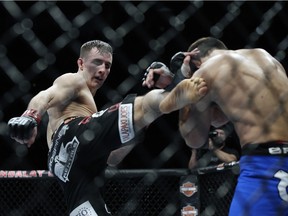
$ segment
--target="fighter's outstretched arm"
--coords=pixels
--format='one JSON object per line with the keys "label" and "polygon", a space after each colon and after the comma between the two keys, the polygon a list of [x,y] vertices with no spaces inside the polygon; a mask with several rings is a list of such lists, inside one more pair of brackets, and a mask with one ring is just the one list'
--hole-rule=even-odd
{"label": "fighter's outstretched arm", "polygon": [[40,124],[42,115],[51,107],[59,105],[60,103],[64,105],[68,101],[77,94],[78,91],[77,86],[82,86],[79,84],[79,78],[73,81],[74,76],[69,76],[65,75],[60,77],[56,79],[52,86],[45,90],[41,91],[35,96],[31,99],[29,103],[26,111],[19,117],[15,117],[10,119],[8,123],[10,137],[21,144],[25,144],[29,147],[33,144],[36,138],[37,134],[37,126]]}

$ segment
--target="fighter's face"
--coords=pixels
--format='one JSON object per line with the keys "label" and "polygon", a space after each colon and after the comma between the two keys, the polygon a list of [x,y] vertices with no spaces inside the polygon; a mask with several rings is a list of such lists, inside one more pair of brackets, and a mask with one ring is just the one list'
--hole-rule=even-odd
{"label": "fighter's face", "polygon": [[112,57],[111,53],[100,53],[97,48],[93,48],[88,54],[88,55],[81,59],[82,63],[80,69],[81,70],[82,69],[85,75],[84,75],[86,79],[88,87],[94,89],[99,89],[107,78],[110,72],[110,71],[112,64]]}

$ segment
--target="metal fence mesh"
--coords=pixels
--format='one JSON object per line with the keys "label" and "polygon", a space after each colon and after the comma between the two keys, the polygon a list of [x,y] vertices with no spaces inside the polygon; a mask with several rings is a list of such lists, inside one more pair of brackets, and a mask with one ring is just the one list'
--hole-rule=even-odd
{"label": "metal fence mesh", "polygon": [[[228,214],[229,208],[237,178],[238,172],[232,172],[231,167],[220,171],[216,171],[215,167],[211,167],[210,172],[200,173],[202,174],[192,173],[185,169],[155,170],[119,170],[106,172],[106,181],[102,189],[102,194],[109,209],[113,215],[122,216],[181,216],[181,211],[180,178],[191,174],[199,176],[200,198],[200,215],[205,216],[224,216]],[[47,173],[41,177],[32,178],[30,174],[19,174],[27,171],[18,171],[18,175],[14,173],[9,175],[9,171],[1,171],[0,186],[0,208],[1,216],[63,216],[68,215],[66,211],[66,206],[62,190],[54,177],[48,177]],[[227,188],[225,193],[223,193],[223,187]],[[239,166],[235,165],[232,168]]]}
{"label": "metal fence mesh", "polygon": [[[144,93],[148,90],[141,87],[143,72],[151,62],[156,60],[168,63],[175,52],[187,50],[190,43],[200,37],[210,35],[223,40],[230,49],[257,47],[264,48],[283,64],[284,68],[288,68],[286,55],[288,48],[288,9],[286,1],[70,1],[0,1],[0,132],[0,170],[22,170],[47,169],[47,160],[46,129],[47,115],[43,118],[36,143],[29,149],[12,141],[7,134],[7,122],[10,118],[20,114],[25,110],[30,99],[38,92],[50,86],[57,76],[67,72],[73,72],[77,70],[76,62],[81,44],[91,39],[99,39],[109,42],[114,48],[114,58],[111,75],[97,94],[96,104],[100,109],[120,101],[126,94],[133,92]],[[110,208],[117,214],[122,211],[132,211],[131,215],[146,215],[140,212],[149,209],[149,215],[170,215],[166,212],[179,212],[175,195],[178,191],[178,178],[169,176],[169,178],[158,177],[149,187],[143,178],[129,178],[108,180],[107,196],[113,195],[111,201]],[[149,126],[144,141],[133,150],[121,164],[121,168],[187,168],[190,150],[186,147],[177,130],[177,115],[173,114],[162,117]],[[0,186],[1,199],[0,203],[1,215],[64,215],[65,205],[59,188],[54,179],[19,179],[1,179]],[[200,184],[209,185],[201,191],[201,209],[204,215],[226,215],[233,192],[234,179],[227,173],[220,174],[207,174],[199,176]],[[158,202],[150,198],[157,197]]]}
{"label": "metal fence mesh", "polygon": [[[6,122],[12,117],[19,115],[25,110],[30,99],[38,92],[50,86],[56,78],[63,73],[77,71],[76,61],[79,54],[79,49],[82,43],[96,38],[109,42],[114,48],[114,58],[111,75],[97,94],[96,103],[99,109],[120,101],[126,94],[133,92],[144,93],[148,90],[141,87],[143,72],[151,62],[156,60],[168,63],[172,55],[179,51],[187,50],[191,42],[203,36],[211,35],[219,38],[225,42],[229,48],[233,49],[253,47],[262,47],[274,56],[287,68],[286,56],[288,44],[287,3],[283,1],[214,1],[84,1],[0,1],[0,8],[1,16],[0,43],[0,118],[1,124],[0,131],[2,147],[0,165],[2,169],[46,169],[46,161],[47,155],[45,123],[48,117],[43,118],[38,139],[32,148],[28,152],[25,147],[13,144],[7,134]],[[146,153],[147,158],[153,156],[152,160],[148,160],[138,165],[147,168],[170,166],[169,159],[182,149],[176,148],[173,142],[181,142],[170,137],[162,142],[156,143],[155,139],[151,139],[144,144],[141,151]],[[161,117],[158,124],[151,124],[152,128],[147,135],[152,137],[163,134],[174,137],[177,128],[173,126],[167,126],[166,117]],[[173,153],[162,159],[157,157],[167,147]],[[178,165],[183,167],[185,162],[179,161],[181,157],[172,160]]]}
{"label": "metal fence mesh", "polygon": [[65,212],[66,210],[66,206],[62,191],[57,182],[55,178],[45,179],[22,179],[16,178],[14,179],[1,179],[0,181],[1,199],[0,203],[1,215],[6,216],[16,216],[25,215],[30,216],[43,215],[56,215],[69,215]]}

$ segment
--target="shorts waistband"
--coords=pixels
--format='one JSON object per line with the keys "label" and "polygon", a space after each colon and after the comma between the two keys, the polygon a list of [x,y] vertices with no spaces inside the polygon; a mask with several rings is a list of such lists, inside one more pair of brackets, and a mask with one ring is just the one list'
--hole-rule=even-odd
{"label": "shorts waistband", "polygon": [[262,143],[256,144],[246,144],[242,149],[242,155],[263,155],[288,156],[288,141],[273,141],[271,142]]}
{"label": "shorts waistband", "polygon": [[79,116],[70,116],[72,117],[67,117],[67,118],[63,120],[62,124],[67,124],[71,121],[75,119],[81,117]]}
{"label": "shorts waistband", "polygon": [[51,136],[51,140],[53,140],[54,135],[55,135],[59,128],[60,129],[63,125],[67,124],[73,120],[76,120],[74,119],[81,117],[79,116],[73,116],[65,118],[58,128],[55,130]]}

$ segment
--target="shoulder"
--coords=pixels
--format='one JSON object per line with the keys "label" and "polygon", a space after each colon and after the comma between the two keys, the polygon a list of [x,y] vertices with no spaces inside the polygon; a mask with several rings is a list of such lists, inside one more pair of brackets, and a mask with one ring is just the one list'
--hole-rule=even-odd
{"label": "shoulder", "polygon": [[202,78],[214,77],[217,73],[218,76],[222,74],[223,74],[224,71],[231,71],[231,67],[239,62],[239,54],[235,53],[235,51],[228,51],[224,50],[226,51],[221,51],[208,58],[207,60],[202,63],[200,67],[195,73],[196,76],[201,76],[199,77],[206,76]]}
{"label": "shoulder", "polygon": [[207,69],[206,68],[210,69],[214,69],[214,70],[220,67],[223,67],[228,66],[235,61],[239,61],[241,57],[241,54],[236,50],[214,50],[212,54],[201,66],[201,68]]}
{"label": "shoulder", "polygon": [[236,50],[234,51],[238,54],[247,56],[252,55],[270,55],[265,49],[261,48],[255,48],[251,49],[242,49]]}
{"label": "shoulder", "polygon": [[73,85],[74,87],[81,86],[85,84],[85,81],[83,77],[77,73],[66,73],[56,78],[56,79],[53,84],[56,85]]}
{"label": "shoulder", "polygon": [[79,79],[80,79],[83,77],[81,76],[77,73],[66,73],[62,75],[57,78],[56,78],[55,82],[61,81],[65,80],[72,81]]}

